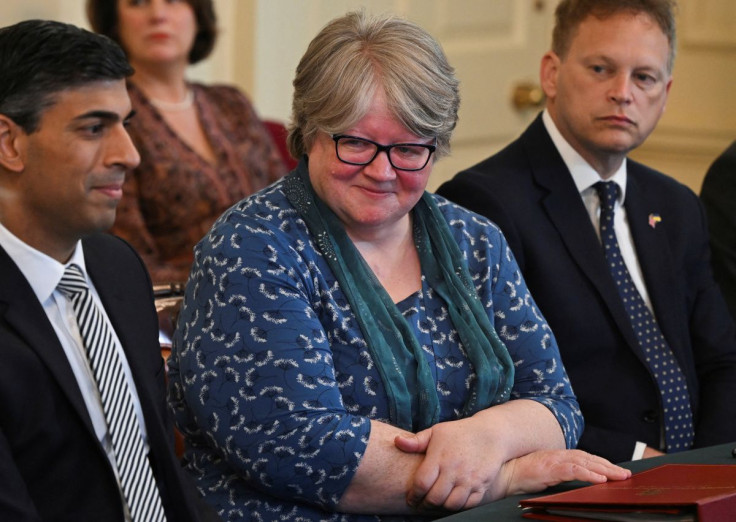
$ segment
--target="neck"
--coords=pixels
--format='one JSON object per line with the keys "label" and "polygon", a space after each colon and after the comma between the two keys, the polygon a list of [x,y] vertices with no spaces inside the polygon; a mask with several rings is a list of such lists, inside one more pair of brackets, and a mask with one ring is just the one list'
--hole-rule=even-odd
{"label": "neck", "polygon": [[69,260],[74,252],[78,239],[76,238],[64,238],[53,235],[44,234],[31,227],[18,226],[14,226],[16,223],[3,220],[2,223],[5,228],[18,239],[30,247],[50,257],[63,264]]}
{"label": "neck", "polygon": [[389,253],[399,251],[408,243],[413,246],[412,218],[410,213],[394,224],[388,227],[384,226],[374,229],[362,229],[358,230],[352,229],[346,227],[346,233],[361,253],[365,251],[383,251]]}
{"label": "neck", "polygon": [[412,220],[408,218],[400,221],[401,228],[397,231],[381,235],[368,240],[361,240],[350,236],[359,252],[394,303],[401,301],[421,288],[421,266],[418,253],[414,243]]}
{"label": "neck", "polygon": [[172,66],[168,67],[164,66],[159,69],[153,71],[148,68],[135,64],[136,72],[130,79],[143,93],[149,100],[152,99],[168,103],[175,103],[180,102],[185,99],[190,89],[186,81],[184,73],[185,69]]}
{"label": "neck", "polygon": [[606,155],[602,157],[587,156],[582,154],[580,155],[587,161],[604,181],[612,177],[619,169],[626,155]]}

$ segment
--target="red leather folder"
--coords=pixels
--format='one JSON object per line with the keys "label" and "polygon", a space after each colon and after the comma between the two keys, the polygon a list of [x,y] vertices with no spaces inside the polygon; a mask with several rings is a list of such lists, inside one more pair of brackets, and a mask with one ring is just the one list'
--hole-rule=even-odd
{"label": "red leather folder", "polygon": [[542,520],[621,520],[696,520],[700,522],[736,522],[736,465],[692,465],[668,464],[635,474],[630,479],[622,481],[612,481],[555,494],[520,501],[524,517]]}

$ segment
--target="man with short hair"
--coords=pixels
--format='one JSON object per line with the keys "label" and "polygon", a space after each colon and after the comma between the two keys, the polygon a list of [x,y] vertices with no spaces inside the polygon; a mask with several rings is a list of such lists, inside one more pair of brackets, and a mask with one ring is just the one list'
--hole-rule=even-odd
{"label": "man with short hair", "polygon": [[563,0],[557,8],[552,48],[541,60],[541,85],[547,97],[546,108],[516,141],[495,155],[461,173],[440,187],[438,193],[497,222],[506,236],[534,298],[555,333],[565,366],[587,423],[578,447],[617,462],[736,440],[736,340],[733,326],[710,269],[706,222],[698,199],[688,188],[666,176],[626,157],[651,134],[664,110],[671,84],[675,45],[674,1],[670,0]]}
{"label": "man with short hair", "polygon": [[125,129],[132,111],[124,80],[132,71],[121,49],[109,39],[64,23],[33,20],[0,29],[0,361],[0,520],[132,521],[136,522],[200,520],[207,510],[183,474],[173,450],[172,427],[166,412],[163,363],[158,342],[158,328],[151,283],[142,261],[126,242],[102,232],[112,225],[126,170],[137,165],[140,158]]}

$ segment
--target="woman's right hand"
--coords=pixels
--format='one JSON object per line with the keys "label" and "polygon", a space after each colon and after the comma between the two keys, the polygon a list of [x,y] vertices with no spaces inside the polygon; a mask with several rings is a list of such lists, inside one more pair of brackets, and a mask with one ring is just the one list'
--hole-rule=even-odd
{"label": "woman's right hand", "polygon": [[580,450],[540,450],[506,462],[502,467],[499,473],[499,484],[505,484],[505,492],[500,496],[539,492],[549,487],[563,482],[575,480],[596,484],[603,483],[609,480],[624,480],[630,478],[631,471],[613,464],[605,459]]}

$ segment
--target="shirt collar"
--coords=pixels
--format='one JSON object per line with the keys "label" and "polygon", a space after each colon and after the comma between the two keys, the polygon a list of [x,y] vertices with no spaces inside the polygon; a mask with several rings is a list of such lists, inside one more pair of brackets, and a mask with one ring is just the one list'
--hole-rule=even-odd
{"label": "shirt collar", "polygon": [[614,181],[619,185],[620,189],[619,203],[623,205],[625,199],[627,180],[627,161],[625,157],[618,170],[608,180],[603,180],[600,176],[586,160],[567,142],[557,128],[552,118],[546,109],[542,113],[542,119],[546,129],[569,171],[578,190],[581,194],[585,191],[592,188],[595,183],[601,181]]}
{"label": "shirt collar", "polygon": [[62,264],[40,251],[28,245],[13,234],[0,223],[0,244],[17,266],[28,282],[41,303],[45,302],[52,294],[60,281],[66,267],[73,263],[78,265],[86,275],[86,269],[81,241],[78,241],[74,251],[70,259],[66,264]]}

